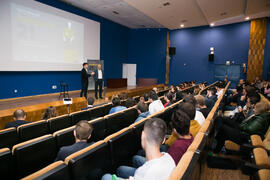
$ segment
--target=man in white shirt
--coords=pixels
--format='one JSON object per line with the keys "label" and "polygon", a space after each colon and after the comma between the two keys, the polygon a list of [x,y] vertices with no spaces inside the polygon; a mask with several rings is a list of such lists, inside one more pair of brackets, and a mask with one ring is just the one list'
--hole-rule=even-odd
{"label": "man in white shirt", "polygon": [[149,94],[149,102],[150,100],[149,111],[150,115],[155,113],[164,109],[164,107],[162,103],[158,98],[158,95],[153,91],[152,90]]}
{"label": "man in white shirt", "polygon": [[[167,153],[160,153],[160,145],[164,142],[167,126],[166,128],[166,123],[162,120],[158,118],[152,118],[147,120],[144,126],[144,130],[142,131],[141,140],[141,144],[146,153],[146,163],[140,167],[136,170],[134,176],[131,176],[127,179],[132,180],[167,180],[175,167],[175,163],[171,156]],[[102,178],[102,180],[112,180],[112,175],[106,173]],[[122,178],[117,177],[118,180],[121,180]]]}
{"label": "man in white shirt", "polygon": [[224,90],[222,86],[223,85],[218,84],[217,87],[217,93],[216,94],[218,99],[221,95],[222,95]]}
{"label": "man in white shirt", "polygon": [[[204,124],[205,119],[204,115],[199,111],[197,109],[196,112],[194,120],[196,120],[202,127],[203,122]],[[184,96],[183,102],[186,102],[191,103],[195,108],[197,103],[197,102],[194,96],[192,95],[188,95]]]}
{"label": "man in white shirt", "polygon": [[104,70],[103,72],[101,64],[98,64],[97,69],[97,71],[96,69],[94,73],[95,87],[95,98],[98,99],[97,93],[99,89],[99,98],[103,99],[102,95],[103,89],[102,90],[103,86],[104,76]]}

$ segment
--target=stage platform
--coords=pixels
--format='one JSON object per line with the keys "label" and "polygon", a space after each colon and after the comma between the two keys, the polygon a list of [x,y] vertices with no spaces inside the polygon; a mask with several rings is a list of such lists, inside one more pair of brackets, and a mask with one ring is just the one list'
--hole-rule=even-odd
{"label": "stage platform", "polygon": [[[50,106],[55,106],[57,110],[58,115],[61,115],[73,112],[79,111],[87,105],[86,99],[84,97],[80,97],[80,91],[70,91],[69,94],[70,98],[73,98],[73,104],[69,106],[63,104],[62,98],[59,101],[59,93],[40,95],[34,96],[5,99],[0,100],[0,129],[3,129],[6,123],[13,120],[13,112],[17,109],[23,109],[27,114],[27,121],[32,121],[30,122],[41,120],[41,119],[46,108]],[[128,97],[131,97],[143,94],[145,92],[149,92],[154,86],[138,87],[131,86],[124,88],[110,89],[104,88],[104,92],[103,96],[106,99],[101,99],[95,100],[95,105],[101,104],[109,101],[113,95],[117,95],[124,92],[127,93]],[[88,91],[88,97],[90,96],[94,97],[94,91]],[[164,85],[160,84],[155,87],[164,88]]]}

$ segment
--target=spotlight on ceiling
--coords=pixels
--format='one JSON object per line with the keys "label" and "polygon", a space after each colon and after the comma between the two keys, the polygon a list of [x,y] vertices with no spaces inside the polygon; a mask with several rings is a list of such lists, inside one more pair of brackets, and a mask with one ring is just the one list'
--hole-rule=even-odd
{"label": "spotlight on ceiling", "polygon": [[184,26],[184,24],[181,24],[180,27],[183,28]]}
{"label": "spotlight on ceiling", "polygon": [[250,17],[245,17],[245,20],[250,20]]}
{"label": "spotlight on ceiling", "polygon": [[212,27],[216,24],[213,23],[211,23],[210,26]]}

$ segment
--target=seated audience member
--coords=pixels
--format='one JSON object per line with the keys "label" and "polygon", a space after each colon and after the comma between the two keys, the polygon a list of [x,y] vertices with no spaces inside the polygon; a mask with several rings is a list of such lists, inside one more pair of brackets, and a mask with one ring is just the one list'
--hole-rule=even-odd
{"label": "seated audience member", "polygon": [[82,110],[86,110],[94,107],[93,105],[95,101],[96,100],[92,97],[88,97],[87,102],[87,107],[82,109]]}
{"label": "seated audience member", "polygon": [[[198,133],[201,126],[200,125],[195,119],[194,121],[196,110],[194,105],[188,102],[184,102],[179,105],[179,109],[187,114],[191,120],[190,121],[190,126],[189,131],[192,136],[195,137],[197,133]],[[170,147],[174,144],[173,143],[178,139],[177,133],[176,135],[173,131],[171,135],[166,141],[166,142],[164,143]]]}
{"label": "seated audience member", "polygon": [[222,84],[220,83],[218,83],[217,87],[216,85],[217,92],[216,93],[218,99],[223,93],[224,89]]}
{"label": "seated audience member", "polygon": [[120,106],[120,99],[118,97],[114,97],[112,101],[112,104],[113,106],[109,112],[109,114],[110,114],[121,111],[128,108],[124,107],[125,106]]}
{"label": "seated audience member", "polygon": [[[160,145],[164,142],[165,138],[166,130],[167,130],[166,123],[162,120],[158,118],[152,118],[145,122],[141,137],[141,144],[146,153],[146,162],[140,167],[136,169],[131,167],[121,166],[123,170],[120,177],[116,179],[121,180],[123,178],[131,180],[152,180],[150,179],[166,180],[168,179],[172,171],[175,167],[175,163],[171,156],[167,153],[160,152]],[[106,173],[102,178],[102,180],[112,180],[112,175]],[[124,172],[124,167],[126,167],[128,171]]]}
{"label": "seated audience member", "polygon": [[164,104],[164,107],[166,107],[170,106],[173,102],[173,95],[169,92],[164,96],[164,100],[167,102]]}
{"label": "seated audience member", "polygon": [[150,105],[149,106],[149,113],[152,114],[153,114],[164,109],[164,107],[162,103],[158,98],[158,96],[154,91],[150,91],[149,96]]}
{"label": "seated audience member", "polygon": [[216,91],[214,88],[210,88],[208,89],[207,90],[207,95],[205,97],[205,102],[206,106],[210,109],[212,109],[212,108],[214,105],[217,99],[217,96],[214,94],[216,94],[215,90]]}
{"label": "seated audience member", "polygon": [[270,82],[265,81],[263,84],[263,88],[261,89],[263,89],[262,93],[265,97],[270,98]]}
{"label": "seated audience member", "polygon": [[134,121],[137,122],[140,120],[145,118],[150,115],[149,111],[148,110],[148,106],[147,104],[143,102],[139,102],[137,105],[137,108],[136,108],[138,112],[139,115],[138,118]]}
{"label": "seated audience member", "polygon": [[217,143],[216,147],[214,151],[216,153],[220,152],[221,149],[224,145],[225,140],[230,140],[240,145],[247,142],[250,135],[256,134],[262,137],[263,138],[269,127],[270,123],[269,121],[270,117],[270,112],[268,112],[270,109],[269,104],[265,102],[261,101],[255,105],[254,111],[254,115],[249,117],[240,123],[240,124],[235,121],[228,120],[224,118],[223,120],[222,118],[222,123],[221,127],[220,127],[216,137]]}
{"label": "seated audience member", "polygon": [[10,122],[9,122],[5,125],[5,129],[7,128],[14,127],[16,128],[21,125],[26,124],[31,122],[25,121],[26,117],[26,112],[25,114],[24,110],[20,109],[18,110],[16,110],[13,114],[14,121]]}
{"label": "seated audience member", "polygon": [[52,106],[50,106],[50,107],[46,109],[44,114],[42,120],[46,120],[57,116],[56,108]]}
{"label": "seated audience member", "polygon": [[[196,110],[195,116],[194,120],[196,120],[201,126],[205,120],[205,117],[204,116],[200,111]],[[188,95],[184,96],[183,102],[187,102],[191,103],[196,109],[196,104],[197,104],[196,100],[193,95]]]}
{"label": "seated audience member", "polygon": [[121,92],[119,96],[120,100],[126,100],[128,98],[127,93],[123,92],[122,93]]}
{"label": "seated audience member", "polygon": [[183,95],[181,91],[178,91],[175,95],[175,102],[177,102],[183,99]]}
{"label": "seated audience member", "polygon": [[190,125],[190,117],[184,112],[179,109],[173,113],[171,121],[171,126],[172,124],[174,134],[177,136],[177,139],[169,149],[168,152],[174,160],[176,165],[177,165],[183,155],[186,151],[188,147],[189,147],[193,140],[193,136],[189,133]]}
{"label": "seated audience member", "polygon": [[199,111],[203,114],[206,119],[208,115],[211,110],[211,109],[208,108],[205,104],[205,100],[203,96],[201,95],[197,95],[195,98],[197,103],[196,105],[198,109],[199,107]]}
{"label": "seated audience member", "polygon": [[157,94],[158,94],[158,88],[156,87],[155,86],[152,90]]}
{"label": "seated audience member", "polygon": [[126,101],[126,106],[125,104],[126,108],[128,108],[134,106],[136,104],[134,99],[132,98],[128,98]]}
{"label": "seated audience member", "polygon": [[66,157],[76,152],[89,146],[89,145],[93,144],[93,142],[89,143],[87,143],[88,139],[90,139],[93,129],[92,125],[87,122],[86,120],[82,120],[77,123],[74,130],[75,143],[73,145],[61,147],[59,151],[55,160],[55,161],[59,161],[60,160],[64,161]]}

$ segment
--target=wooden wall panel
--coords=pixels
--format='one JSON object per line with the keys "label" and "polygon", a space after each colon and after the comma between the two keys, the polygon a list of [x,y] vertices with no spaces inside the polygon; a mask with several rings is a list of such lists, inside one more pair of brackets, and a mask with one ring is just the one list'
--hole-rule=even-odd
{"label": "wooden wall panel", "polygon": [[266,33],[267,19],[265,18],[259,18],[261,19],[256,19],[251,21],[250,33],[249,48],[248,64],[247,75],[247,80],[250,82],[254,81],[256,77],[262,78],[263,65],[264,57],[264,53],[266,37]]}

